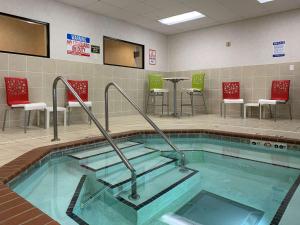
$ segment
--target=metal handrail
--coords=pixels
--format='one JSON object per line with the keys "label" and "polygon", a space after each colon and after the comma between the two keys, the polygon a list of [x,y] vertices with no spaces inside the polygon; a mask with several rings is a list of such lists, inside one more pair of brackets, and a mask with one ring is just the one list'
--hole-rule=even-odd
{"label": "metal handrail", "polygon": [[109,132],[109,123],[108,100],[108,91],[111,86],[114,86],[130,104],[141,114],[144,118],[160,135],[172,148],[174,150],[175,150],[180,157],[180,163],[181,169],[185,170],[185,154],[174,145],[171,142],[167,137],[157,126],[139,107],[138,105],[125,94],[124,90],[119,87],[115,82],[111,82],[106,86],[105,91],[105,121],[106,131]]}
{"label": "metal handrail", "polygon": [[115,151],[127,168],[130,170],[131,174],[131,195],[130,197],[134,199],[138,199],[140,197],[137,193],[136,175],[136,171],[125,156],[121,151],[116,145],[109,134],[105,130],[100,123],[96,118],[91,112],[73,88],[62,76],[57,76],[59,77],[56,77],[53,83],[53,87],[52,91],[53,97],[53,119],[54,137],[51,141],[59,141],[58,135],[57,120],[57,84],[59,80],[61,80],[72,94],[73,94],[81,106],[88,115],[90,119],[94,122],[96,126]]}

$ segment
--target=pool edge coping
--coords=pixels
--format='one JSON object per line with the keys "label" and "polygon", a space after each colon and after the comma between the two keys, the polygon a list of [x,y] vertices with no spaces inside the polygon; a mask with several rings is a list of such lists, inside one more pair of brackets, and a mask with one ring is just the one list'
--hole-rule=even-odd
{"label": "pool edge coping", "polygon": [[[4,200],[0,199],[0,205],[5,203],[14,201],[17,197],[19,204],[4,210],[7,211],[12,210],[22,204],[29,204],[34,209],[39,210],[39,216],[33,218],[29,220],[31,225],[37,224],[41,225],[43,224],[52,225],[59,224],[46,214],[31,204],[26,200],[10,189],[6,184],[12,180],[33,165],[51,153],[56,152],[61,152],[69,148],[106,141],[104,137],[101,136],[97,137],[93,137],[67,142],[35,148],[29,151],[0,167],[0,197],[5,196]],[[290,144],[290,150],[300,146],[300,139],[295,139],[278,136],[268,136],[257,134],[252,134],[240,133],[206,129],[186,129],[182,130],[172,129],[166,129],[162,131],[168,134],[206,134],[212,137],[223,136],[221,137],[234,142],[239,142],[239,139],[252,139],[285,143]],[[123,132],[110,134],[114,139],[146,134],[156,134],[155,130],[134,130]],[[20,212],[16,215],[12,214],[8,217],[3,219],[8,220],[13,217],[16,218],[26,215],[27,210]],[[50,221],[41,223],[41,220],[34,224],[34,220],[38,219],[38,217],[44,217],[46,221],[50,219],[52,220]],[[9,193],[1,195],[1,190],[8,190]]]}

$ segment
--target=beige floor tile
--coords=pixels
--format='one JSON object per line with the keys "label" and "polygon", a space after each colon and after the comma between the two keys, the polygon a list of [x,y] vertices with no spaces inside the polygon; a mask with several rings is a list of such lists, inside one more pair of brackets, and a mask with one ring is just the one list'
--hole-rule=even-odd
{"label": "beige floor tile", "polygon": [[[227,119],[222,118],[218,115],[211,114],[209,115],[201,114],[193,117],[187,116],[179,118],[154,116],[150,116],[161,129],[191,129],[195,128],[202,129],[211,129],[229,131],[244,133],[280,136],[299,139],[300,135],[300,120],[292,120],[294,121],[280,119],[276,122],[266,119],[260,120],[256,118],[249,118],[245,120],[238,117],[231,117],[228,115]],[[47,130],[35,127],[31,127],[25,135],[22,128],[14,128],[8,129],[0,134],[0,166],[10,161],[28,151],[34,148],[57,143],[58,142],[51,142],[53,135],[53,127]],[[72,124],[71,126],[67,127],[60,126],[58,130],[59,134],[60,142],[66,142],[100,135],[100,133],[94,125],[90,126],[89,124]],[[131,130],[146,129],[153,129],[140,115],[133,115],[131,116],[113,117],[109,119],[111,132],[114,133]],[[104,118],[100,118],[100,123],[104,125]]]}

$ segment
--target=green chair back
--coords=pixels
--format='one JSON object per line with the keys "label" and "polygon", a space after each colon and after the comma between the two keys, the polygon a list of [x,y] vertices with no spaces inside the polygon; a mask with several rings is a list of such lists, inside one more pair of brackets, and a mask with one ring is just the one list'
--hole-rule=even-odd
{"label": "green chair back", "polygon": [[201,72],[202,73],[196,73],[192,75],[192,88],[199,89],[201,91],[205,90],[204,89],[204,83],[205,73]]}
{"label": "green chair back", "polygon": [[153,73],[154,74],[149,74],[148,76],[148,80],[149,90],[158,89],[163,89],[164,85],[164,81],[162,76],[161,74],[157,74]]}

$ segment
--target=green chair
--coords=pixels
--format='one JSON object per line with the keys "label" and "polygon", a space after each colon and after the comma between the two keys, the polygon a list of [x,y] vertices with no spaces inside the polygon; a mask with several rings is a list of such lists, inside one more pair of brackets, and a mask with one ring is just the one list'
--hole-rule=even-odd
{"label": "green chair", "polygon": [[[191,106],[192,111],[192,115],[194,115],[194,96],[202,96],[203,104],[204,108],[207,113],[207,109],[204,96],[204,83],[205,73],[199,72],[201,73],[196,73],[192,75],[192,88],[184,89],[181,93],[181,114],[182,116],[183,106]],[[191,104],[183,104],[183,95],[184,93],[188,94],[190,97]]]}
{"label": "green chair", "polygon": [[[152,98],[151,103],[153,103],[149,105],[153,106],[155,112],[155,106],[161,106],[162,108],[161,114],[163,115],[164,113],[164,108],[166,105],[168,114],[169,114],[169,91],[168,89],[164,89],[164,83],[163,76],[160,74],[154,73],[148,75],[148,92],[146,108],[146,113],[148,113],[148,109],[150,97]],[[159,96],[162,98],[162,103],[157,105],[156,104],[156,97]],[[167,101],[165,104],[165,96],[167,96]]]}

